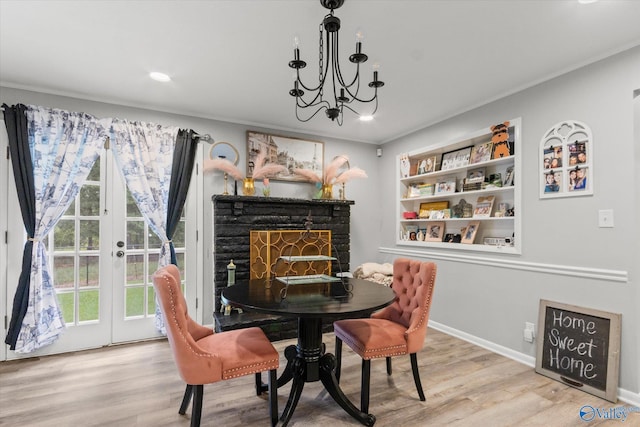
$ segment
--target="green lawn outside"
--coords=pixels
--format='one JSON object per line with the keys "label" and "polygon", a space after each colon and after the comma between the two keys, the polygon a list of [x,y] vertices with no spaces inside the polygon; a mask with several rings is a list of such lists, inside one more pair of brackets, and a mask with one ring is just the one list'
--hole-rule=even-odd
{"label": "green lawn outside", "polygon": [[[95,289],[93,290],[80,291],[79,296],[80,309],[78,322],[99,320],[99,290]],[[131,317],[144,315],[144,286],[126,288],[126,316]],[[65,323],[70,324],[74,323],[75,304],[73,292],[59,292],[58,299],[63,315]],[[153,287],[147,287],[148,298],[147,301],[147,314],[153,314],[155,311],[155,293]]]}

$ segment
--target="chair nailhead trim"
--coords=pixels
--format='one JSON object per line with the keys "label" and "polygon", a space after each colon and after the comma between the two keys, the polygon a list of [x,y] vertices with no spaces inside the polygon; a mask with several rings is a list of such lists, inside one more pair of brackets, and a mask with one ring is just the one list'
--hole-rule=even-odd
{"label": "chair nailhead trim", "polygon": [[[240,368],[235,368],[227,371],[223,371],[223,378],[226,379],[234,378],[261,372],[271,369],[276,369],[279,359],[272,359],[267,362],[258,363]],[[210,358],[217,357],[219,356],[206,353],[197,352],[189,343],[188,340],[180,326],[177,320],[177,314],[175,308],[175,300],[173,290],[170,285],[170,281],[165,272],[164,278],[169,291],[172,316],[172,320],[179,330],[181,339],[185,342],[192,353],[198,356]],[[244,372],[240,374],[224,375],[229,372],[235,372],[246,369],[250,369],[252,368],[256,368],[248,372]],[[265,369],[257,369],[261,366],[265,366]]]}

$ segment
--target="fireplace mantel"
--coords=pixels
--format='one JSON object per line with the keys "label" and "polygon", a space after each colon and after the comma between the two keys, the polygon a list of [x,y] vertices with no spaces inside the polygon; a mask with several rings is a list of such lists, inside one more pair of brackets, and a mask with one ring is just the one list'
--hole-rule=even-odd
{"label": "fireplace mantel", "polygon": [[[249,313],[239,314],[235,312],[230,316],[224,316],[221,312],[220,296],[223,288],[227,286],[227,266],[232,259],[236,267],[236,281],[248,280],[250,276],[250,230],[304,230],[308,216],[311,215],[311,230],[331,230],[332,243],[339,257],[339,264],[342,270],[346,272],[350,270],[350,208],[354,201],[331,199],[307,199],[222,195],[213,195],[212,199],[213,217],[213,280],[215,300],[214,318],[216,323],[216,330],[233,329],[246,326],[261,326],[272,340],[292,337],[290,333],[295,333],[295,324],[291,329],[277,326],[278,319],[271,316],[259,316]],[[336,265],[332,266],[332,271],[340,271],[337,260]]]}

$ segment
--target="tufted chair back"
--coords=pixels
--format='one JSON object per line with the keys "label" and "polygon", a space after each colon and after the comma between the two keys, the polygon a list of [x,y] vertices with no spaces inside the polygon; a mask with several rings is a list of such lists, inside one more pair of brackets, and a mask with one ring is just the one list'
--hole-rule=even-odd
{"label": "tufted chair back", "polygon": [[277,397],[277,369],[279,365],[278,353],[260,328],[254,327],[216,333],[211,329],[198,324],[189,316],[185,299],[181,289],[180,273],[176,265],[170,264],[157,270],[153,276],[153,283],[164,319],[169,342],[179,374],[187,384],[179,413],[184,415],[193,396],[191,427],[200,427],[204,385],[245,375],[254,374],[256,379],[256,392],[259,396],[263,390],[260,372],[269,371],[268,391],[269,397],[269,411],[272,427],[278,423]]}
{"label": "tufted chair back", "polygon": [[418,352],[424,344],[435,281],[437,268],[435,263],[400,258],[395,260],[393,267],[393,278],[392,287],[397,299],[389,306],[373,314],[371,318],[386,319],[406,327],[407,353],[413,353]]}
{"label": "tufted chair back", "polygon": [[175,265],[171,264],[155,272],[153,279],[154,285],[165,321],[168,339],[178,371],[182,379],[188,384],[207,384],[222,380],[222,366],[218,357],[202,349],[196,342],[202,338],[214,333],[212,329],[201,326],[189,316],[185,299],[180,286],[180,274],[178,269]]}

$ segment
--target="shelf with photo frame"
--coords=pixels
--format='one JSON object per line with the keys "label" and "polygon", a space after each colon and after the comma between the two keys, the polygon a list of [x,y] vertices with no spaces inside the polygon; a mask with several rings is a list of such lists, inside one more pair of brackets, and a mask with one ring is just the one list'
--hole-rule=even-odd
{"label": "shelf with photo frame", "polygon": [[[521,254],[521,214],[518,208],[521,204],[521,188],[518,176],[521,169],[521,118],[509,120],[508,131],[509,155],[492,159],[492,136],[491,125],[461,138],[443,143],[437,143],[398,156],[398,172],[400,158],[414,164],[425,159],[433,159],[428,163],[436,169],[426,173],[417,174],[417,167],[413,174],[399,174],[397,189],[397,233],[396,244],[401,245],[469,251]],[[436,212],[435,216],[425,212],[425,205],[447,202],[446,213]],[[473,230],[473,238],[465,238],[464,233],[471,223]],[[443,229],[438,228],[438,234],[432,233],[433,224],[443,224]],[[497,245],[486,243],[495,241],[509,243]]]}

